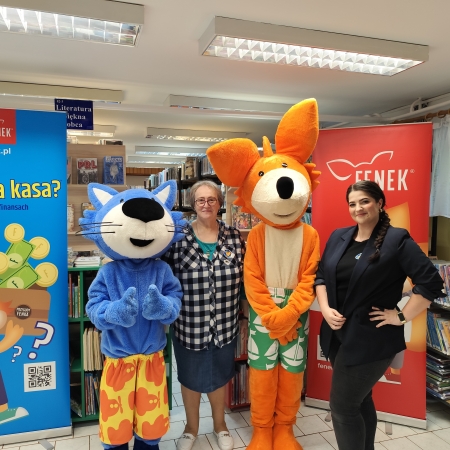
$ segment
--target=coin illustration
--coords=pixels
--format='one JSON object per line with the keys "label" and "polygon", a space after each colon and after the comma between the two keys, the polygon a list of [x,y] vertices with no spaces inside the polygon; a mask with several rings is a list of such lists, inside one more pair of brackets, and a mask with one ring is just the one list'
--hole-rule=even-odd
{"label": "coin illustration", "polygon": [[31,258],[39,260],[44,258],[49,254],[50,248],[50,244],[48,240],[42,237],[34,237],[29,241],[32,245],[36,246],[35,247],[31,254]]}
{"label": "coin illustration", "polygon": [[9,262],[8,258],[6,254],[0,252],[0,274],[4,273],[8,268],[9,264]]}
{"label": "coin illustration", "polygon": [[18,241],[24,240],[23,239],[25,235],[25,231],[23,227],[19,224],[15,223],[12,223],[5,228],[4,235],[6,240],[11,243],[20,242]]}
{"label": "coin illustration", "polygon": [[55,265],[51,263],[46,262],[38,265],[35,270],[41,278],[35,283],[42,287],[48,287],[54,284],[58,277],[58,270]]}

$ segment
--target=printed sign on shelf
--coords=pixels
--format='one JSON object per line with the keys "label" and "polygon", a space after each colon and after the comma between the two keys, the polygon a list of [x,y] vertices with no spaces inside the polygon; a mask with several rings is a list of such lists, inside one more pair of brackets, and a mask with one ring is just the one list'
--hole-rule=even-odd
{"label": "printed sign on shelf", "polygon": [[[328,238],[334,229],[354,225],[349,213],[345,196],[348,186],[360,180],[368,179],[377,182],[384,191],[386,198],[386,210],[393,226],[407,229],[424,252],[428,253],[428,224],[432,139],[432,125],[428,123],[341,129],[321,130],[316,148],[313,155],[313,161],[321,172],[319,187],[313,192],[312,209],[312,226],[319,232],[322,254]],[[407,350],[397,355],[390,367],[374,389],[374,401],[378,411],[422,420],[426,418],[425,376],[426,370],[426,313],[424,312],[405,326],[405,338]],[[310,314],[310,336],[309,341],[307,398],[328,401],[332,375],[331,364],[323,358],[318,339],[322,317],[316,300]],[[399,302],[400,308],[408,301],[412,286],[407,282]]]}

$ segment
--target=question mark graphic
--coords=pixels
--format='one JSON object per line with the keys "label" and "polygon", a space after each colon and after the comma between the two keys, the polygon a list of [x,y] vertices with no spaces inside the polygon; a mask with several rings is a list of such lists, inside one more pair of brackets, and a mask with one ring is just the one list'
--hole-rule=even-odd
{"label": "question mark graphic", "polygon": [[12,362],[16,362],[15,361],[14,357],[15,358],[21,355],[22,351],[22,347],[18,346],[14,346],[13,348],[18,350],[16,353],[15,351],[12,357]]}
{"label": "question mark graphic", "polygon": [[[55,331],[53,326],[45,322],[38,321],[35,326],[35,328],[40,328],[46,330],[46,334],[45,334],[44,338],[36,338],[32,346],[33,348],[37,349],[41,346],[48,345],[52,340]],[[37,353],[35,352],[30,352],[28,355],[29,359],[35,360],[37,356]]]}
{"label": "question mark graphic", "polygon": [[54,188],[54,197],[58,197],[58,193],[56,193],[60,190],[61,184],[59,180],[52,180],[52,184],[53,184],[57,185]]}

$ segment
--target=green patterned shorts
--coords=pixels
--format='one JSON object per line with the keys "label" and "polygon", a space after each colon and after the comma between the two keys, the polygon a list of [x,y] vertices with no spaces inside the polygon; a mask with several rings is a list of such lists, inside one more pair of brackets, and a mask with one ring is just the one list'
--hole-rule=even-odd
{"label": "green patterned shorts", "polygon": [[[249,366],[259,370],[268,370],[272,369],[280,362],[283,368],[292,373],[299,373],[305,371],[307,346],[309,327],[309,310],[302,314],[299,319],[302,325],[298,330],[298,338],[290,342],[286,345],[281,345],[277,339],[270,339],[269,332],[261,323],[261,319],[250,306],[249,311],[249,333],[248,350]],[[281,288],[268,288],[274,302],[282,309],[286,304],[293,290]]]}

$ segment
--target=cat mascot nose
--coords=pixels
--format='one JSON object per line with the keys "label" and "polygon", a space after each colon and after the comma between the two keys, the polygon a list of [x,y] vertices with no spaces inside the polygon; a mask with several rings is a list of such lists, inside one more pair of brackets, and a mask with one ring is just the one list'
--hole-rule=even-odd
{"label": "cat mascot nose", "polygon": [[133,198],[123,203],[122,210],[125,215],[131,218],[140,220],[145,223],[156,220],[161,220],[164,216],[164,209],[158,202],[153,199],[143,198]]}

